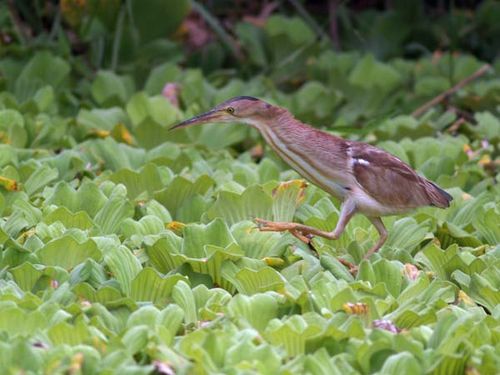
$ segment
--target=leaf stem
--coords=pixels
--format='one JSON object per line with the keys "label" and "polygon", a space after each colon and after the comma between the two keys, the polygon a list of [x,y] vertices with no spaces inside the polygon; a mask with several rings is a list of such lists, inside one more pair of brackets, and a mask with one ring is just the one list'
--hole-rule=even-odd
{"label": "leaf stem", "polygon": [[418,117],[427,111],[434,106],[438,104],[449,97],[468,84],[483,75],[492,68],[489,64],[485,64],[479,69],[471,75],[467,77],[449,89],[445,91],[426,103],[415,110],[412,114],[413,117]]}
{"label": "leaf stem", "polygon": [[114,72],[116,70],[118,63],[120,47],[123,31],[123,26],[126,13],[126,5],[122,5],[120,11],[117,21],[115,33],[113,42],[111,68]]}
{"label": "leaf stem", "polygon": [[192,1],[191,3],[194,10],[202,16],[202,17],[217,35],[222,43],[232,54],[237,60],[241,61],[243,57],[236,43],[233,39],[224,29],[218,20],[213,16],[210,13],[205,7],[196,1]]}

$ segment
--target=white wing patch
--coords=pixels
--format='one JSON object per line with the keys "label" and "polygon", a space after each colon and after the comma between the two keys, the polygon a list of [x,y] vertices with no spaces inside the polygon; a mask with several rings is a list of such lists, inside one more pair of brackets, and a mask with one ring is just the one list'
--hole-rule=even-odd
{"label": "white wing patch", "polygon": [[361,158],[354,158],[353,161],[354,164],[358,164],[368,166],[370,164],[369,161],[366,160]]}

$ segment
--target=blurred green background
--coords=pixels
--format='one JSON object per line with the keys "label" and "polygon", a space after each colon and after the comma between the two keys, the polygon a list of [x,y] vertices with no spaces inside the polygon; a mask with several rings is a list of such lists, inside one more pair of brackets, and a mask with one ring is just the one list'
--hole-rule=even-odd
{"label": "blurred green background", "polygon": [[[493,374],[500,366],[500,1],[312,1],[66,0],[54,1],[2,0],[0,10],[0,373],[19,374],[299,374]],[[341,136],[374,144],[394,154],[454,195],[450,209],[424,208],[404,216],[383,218],[390,233],[386,245],[368,260],[361,260],[377,237],[374,227],[363,217],[354,217],[339,241],[312,240],[318,255],[288,233],[259,233],[251,219],[293,220],[331,231],[338,219],[338,203],[316,186],[304,187],[298,176],[267,147],[255,130],[238,124],[214,124],[171,132],[167,130],[174,124],[235,95],[253,95],[288,108],[300,120]],[[429,108],[421,106],[481,70],[484,74]],[[359,272],[352,276],[336,258],[340,256],[359,265]]]}

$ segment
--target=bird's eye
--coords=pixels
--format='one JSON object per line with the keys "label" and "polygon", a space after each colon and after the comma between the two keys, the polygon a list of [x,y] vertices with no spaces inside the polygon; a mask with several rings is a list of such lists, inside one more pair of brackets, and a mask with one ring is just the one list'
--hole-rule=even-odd
{"label": "bird's eye", "polygon": [[233,107],[228,107],[227,109],[226,107],[226,112],[230,114],[234,114],[235,110]]}

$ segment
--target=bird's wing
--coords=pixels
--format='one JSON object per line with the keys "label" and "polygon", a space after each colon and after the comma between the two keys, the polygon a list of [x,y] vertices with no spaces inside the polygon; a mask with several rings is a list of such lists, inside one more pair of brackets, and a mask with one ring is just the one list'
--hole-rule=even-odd
{"label": "bird's wing", "polygon": [[437,195],[436,199],[439,198],[441,189],[424,178],[420,177],[412,168],[396,157],[382,150],[367,144],[356,142],[350,142],[350,155],[352,159],[352,170],[357,181],[364,191],[381,204],[387,207],[393,207],[396,211],[415,208],[420,206],[431,205],[441,205],[434,202],[433,195]]}

